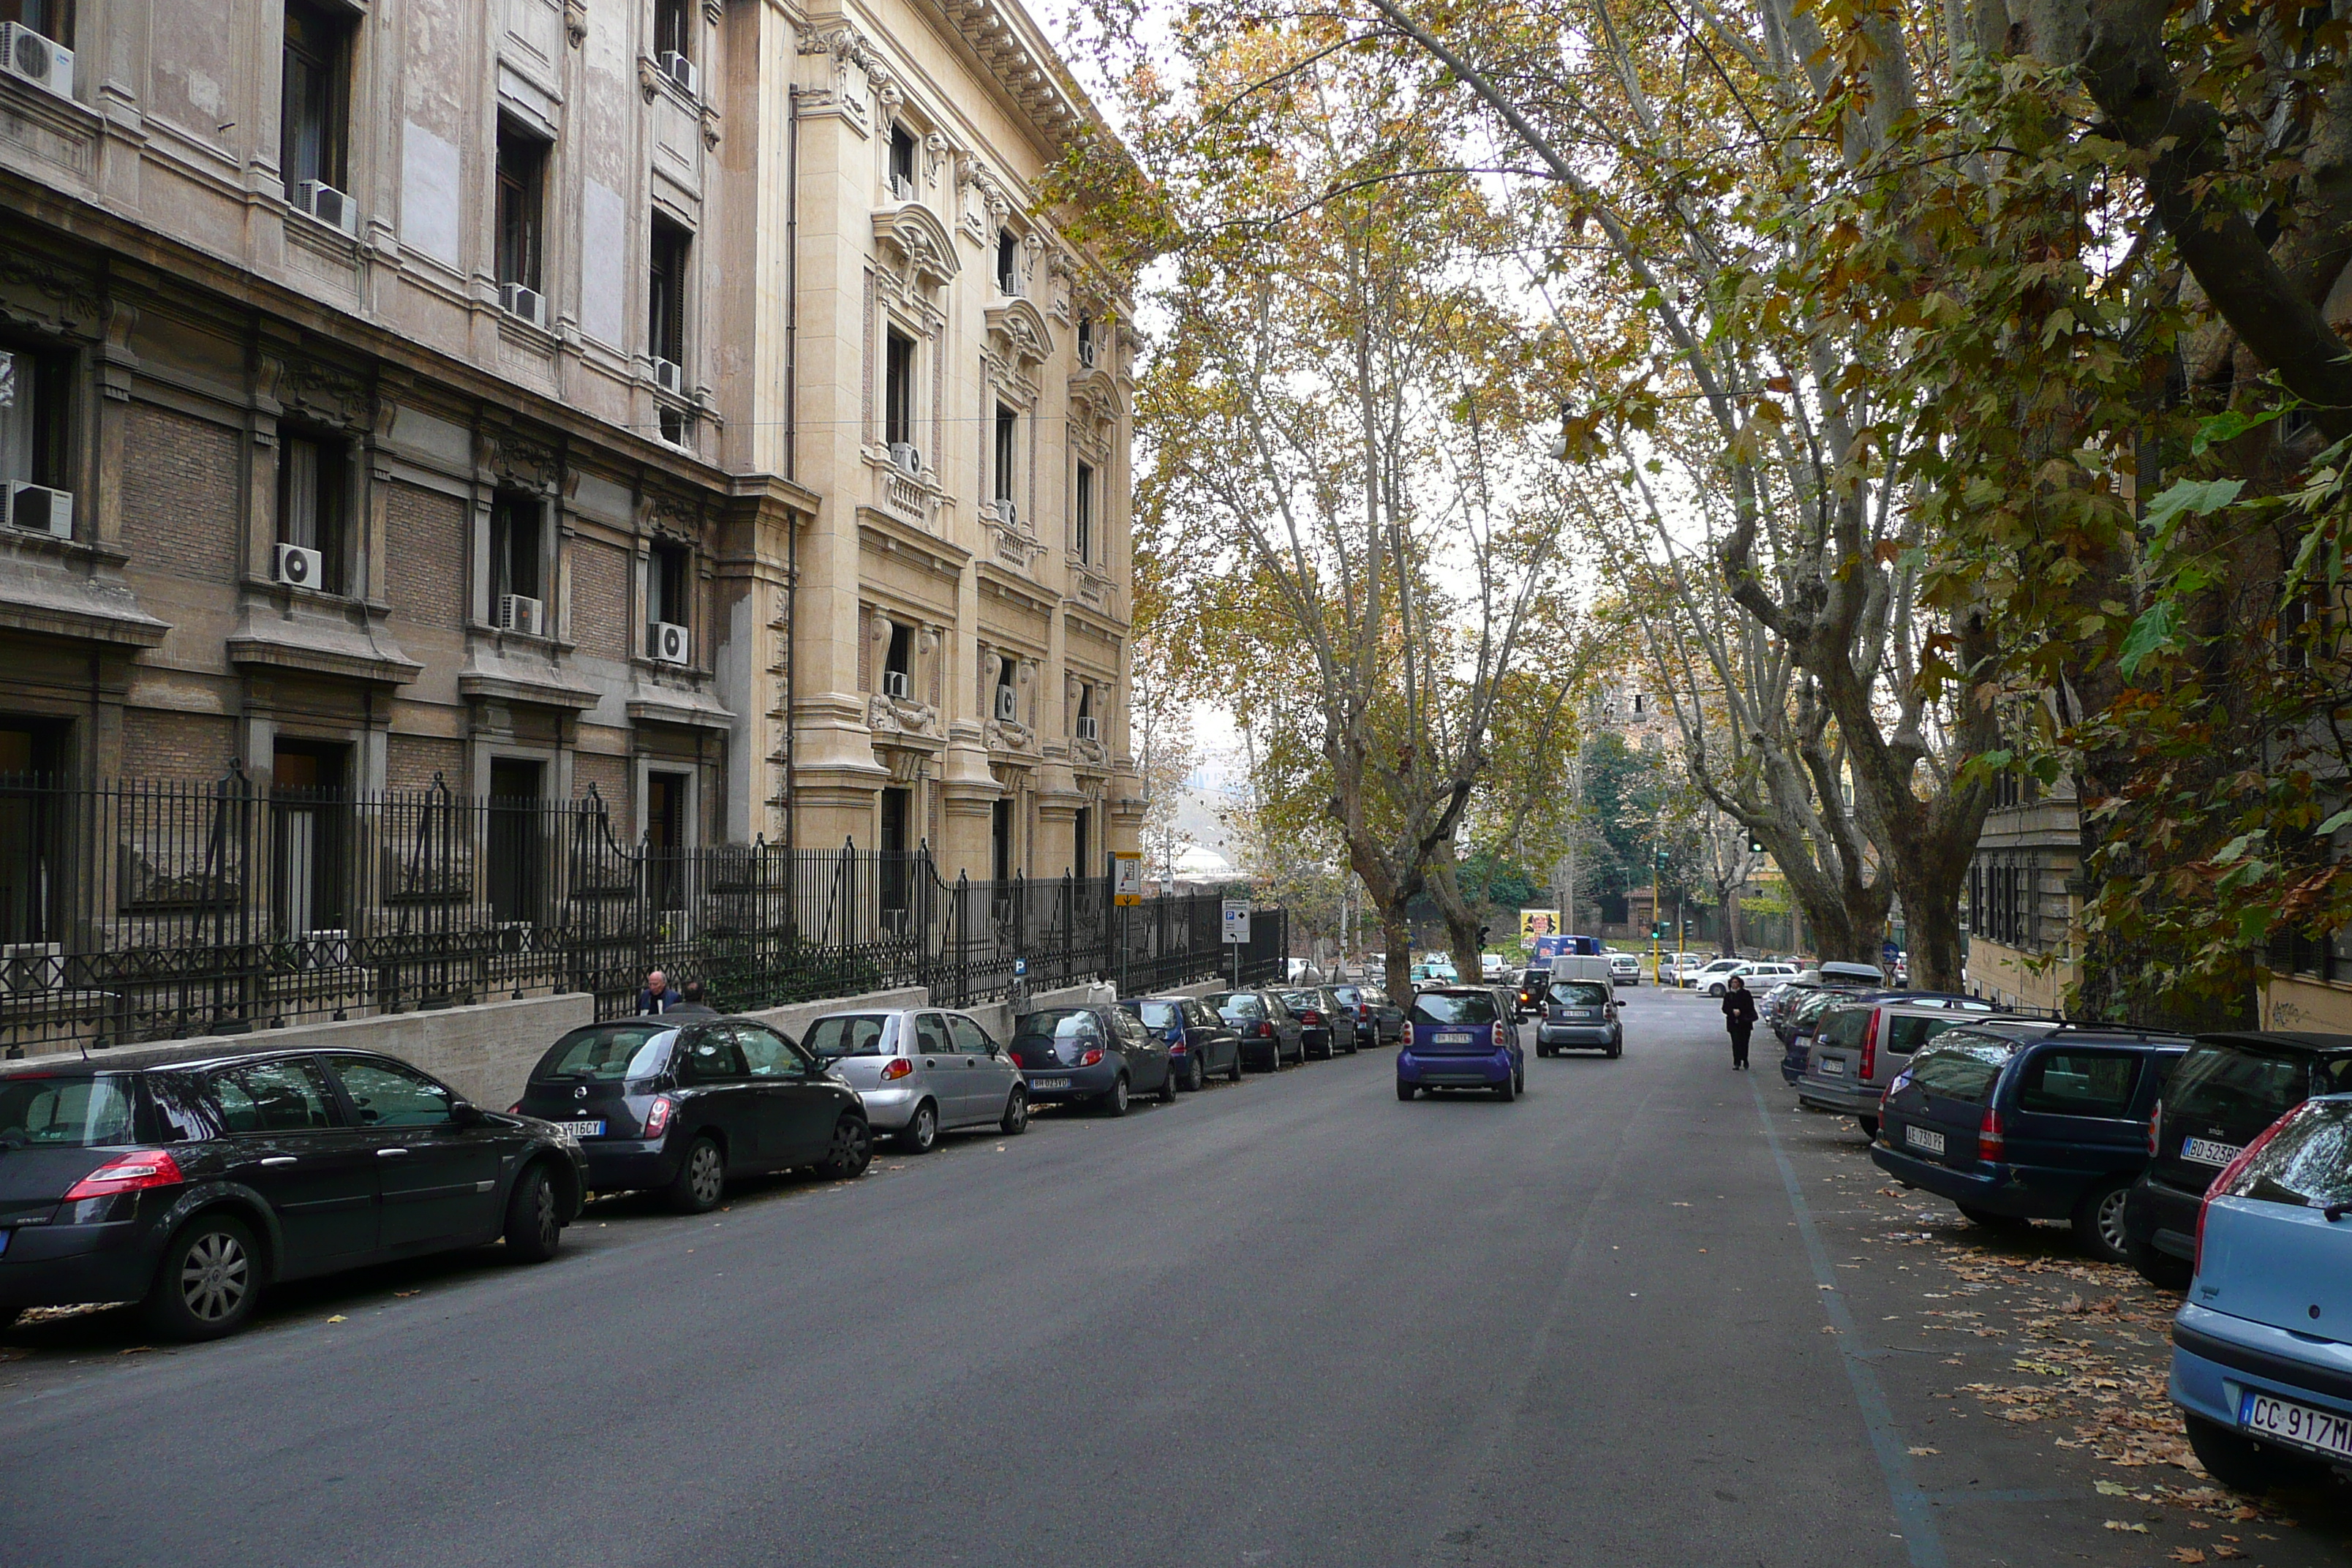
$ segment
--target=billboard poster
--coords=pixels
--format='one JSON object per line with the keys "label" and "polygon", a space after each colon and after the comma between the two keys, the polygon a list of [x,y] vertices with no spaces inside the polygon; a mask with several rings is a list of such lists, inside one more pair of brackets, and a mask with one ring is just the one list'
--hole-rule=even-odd
{"label": "billboard poster", "polygon": [[1559,934],[1561,931],[1560,915],[1559,910],[1542,909],[1522,909],[1519,912],[1519,938],[1524,942],[1531,942],[1538,938]]}

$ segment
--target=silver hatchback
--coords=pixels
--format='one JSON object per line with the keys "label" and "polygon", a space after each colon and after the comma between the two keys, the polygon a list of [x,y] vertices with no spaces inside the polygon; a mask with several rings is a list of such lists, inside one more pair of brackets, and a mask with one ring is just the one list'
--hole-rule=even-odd
{"label": "silver hatchback", "polygon": [[1831,1004],[1822,1016],[1804,1069],[1796,1085],[1801,1103],[1811,1109],[1853,1115],[1866,1136],[1877,1136],[1879,1102],[1887,1085],[1909,1066],[1913,1054],[1929,1040],[1956,1026],[1983,1022],[1997,1015],[1990,1004],[1965,998],[1896,999]]}
{"label": "silver hatchback", "polygon": [[898,1010],[823,1015],[810,1026],[803,1043],[859,1095],[871,1127],[914,1153],[929,1152],[945,1131],[988,1125],[1010,1135],[1025,1131],[1028,1119],[1027,1091],[1012,1055],[967,1014],[938,1009]]}

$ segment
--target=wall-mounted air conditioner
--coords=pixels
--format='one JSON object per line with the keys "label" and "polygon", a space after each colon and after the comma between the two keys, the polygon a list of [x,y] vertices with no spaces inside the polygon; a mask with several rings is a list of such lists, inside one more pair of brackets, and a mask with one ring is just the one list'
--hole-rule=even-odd
{"label": "wall-mounted air conditioner", "polygon": [[658,388],[670,394],[683,395],[683,369],[675,362],[656,356],[652,359],[653,376]]}
{"label": "wall-mounted air conditioner", "polygon": [[896,202],[913,202],[917,195],[915,183],[911,177],[903,174],[895,173],[890,175],[889,182],[891,195]]}
{"label": "wall-mounted air conditioner", "polygon": [[1093,368],[1097,363],[1097,344],[1091,336],[1082,336],[1076,340],[1076,357],[1082,368]]}
{"label": "wall-mounted air conditioner", "polygon": [[995,718],[1003,721],[1017,721],[1018,710],[1018,700],[1016,689],[1010,686],[999,686],[995,692]]}
{"label": "wall-mounted air conditioner", "polygon": [[922,457],[918,447],[909,442],[892,442],[890,446],[891,461],[899,471],[910,477],[919,477],[922,471]]}
{"label": "wall-mounted air conditioner", "polygon": [[1099,721],[1092,716],[1079,716],[1076,721],[1076,735],[1080,739],[1091,742],[1099,741]]}
{"label": "wall-mounted air conditioner", "polygon": [[647,655],[656,660],[680,665],[690,663],[691,652],[690,637],[686,626],[669,623],[656,621],[648,624],[647,637]]}
{"label": "wall-mounted air conditioner", "polygon": [[58,539],[72,538],[73,493],[65,490],[22,482],[10,485],[8,500],[8,521],[12,526],[30,531],[43,533]]}
{"label": "wall-mounted air conditioner", "polygon": [[908,697],[909,686],[908,678],[906,672],[896,670],[885,670],[882,675],[882,689],[884,694],[890,698],[903,700]]}
{"label": "wall-mounted air conditioner", "polygon": [[533,597],[517,595],[499,595],[497,610],[497,625],[500,630],[536,636],[543,636],[543,605],[541,601]]}
{"label": "wall-mounted air conditioner", "polygon": [[291,585],[311,588],[321,587],[323,575],[323,558],[318,550],[280,542],[274,548],[272,570],[273,580]]}
{"label": "wall-mounted air conditioner", "polygon": [[503,310],[536,326],[545,327],[545,300],[539,291],[518,283],[505,283],[500,286],[500,303]]}
{"label": "wall-mounted air conditioner", "polygon": [[0,24],[0,69],[69,100],[73,94],[74,53],[20,23]]}
{"label": "wall-mounted air conditioner", "polygon": [[296,205],[313,217],[349,235],[357,235],[357,204],[351,195],[320,181],[302,181],[296,186]]}
{"label": "wall-mounted air conditioner", "polygon": [[998,497],[993,503],[1000,523],[1009,529],[1018,529],[1018,511],[1016,503],[1010,497]]}
{"label": "wall-mounted air conditioner", "polygon": [[698,96],[697,70],[694,62],[678,51],[664,51],[658,58],[658,65],[676,85],[689,96]]}

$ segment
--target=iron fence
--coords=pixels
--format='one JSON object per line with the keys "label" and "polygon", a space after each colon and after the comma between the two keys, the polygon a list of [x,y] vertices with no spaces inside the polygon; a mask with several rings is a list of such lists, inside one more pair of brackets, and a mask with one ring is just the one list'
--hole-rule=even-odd
{"label": "iron fence", "polygon": [[[1214,895],[1148,900],[1140,908],[1114,908],[1108,877],[943,882],[929,851],[791,850],[761,843],[677,848],[625,840],[593,787],[579,800],[459,796],[439,779],[422,790],[368,793],[269,788],[235,770],[212,783],[130,780],[87,784],[40,775],[0,775],[0,1044],[12,1055],[74,1044],[100,1047],[562,992],[592,992],[599,1017],[629,1011],[649,967],[705,982],[714,1005],[732,1012],[900,986],[929,985],[940,1005],[1101,977],[1133,992],[1207,979],[1227,969]],[[1276,977],[1281,947],[1243,955],[1246,974]],[[1279,942],[1280,914],[1257,920],[1267,945]]]}

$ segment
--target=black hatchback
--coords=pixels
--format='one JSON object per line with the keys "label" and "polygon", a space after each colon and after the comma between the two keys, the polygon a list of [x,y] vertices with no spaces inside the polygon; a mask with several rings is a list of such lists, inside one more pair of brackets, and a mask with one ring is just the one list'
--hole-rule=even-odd
{"label": "black hatchback", "polygon": [[650,1016],[584,1026],[562,1037],[533,1068],[517,1112],[555,1122],[576,1138],[584,1154],[590,1189],[599,1194],[656,1189],[680,1212],[699,1213],[717,1206],[732,1177],[808,1166],[845,1179],[862,1174],[871,1158],[871,1131],[858,1094],[796,1042],[757,1020],[737,1017]]}
{"label": "black hatchback", "polygon": [[255,1048],[226,1054],[216,1046],[112,1053],[101,1059],[14,1061],[0,1070],[0,1325],[33,1306],[141,1300],[152,1331],[168,1338],[209,1339],[236,1331],[270,1283],[504,1238],[510,1256],[534,1263],[553,1256],[583,1198],[587,1175],[577,1145],[560,1130],[521,1116],[484,1112],[409,1063],[367,1051]]}
{"label": "black hatchback", "polygon": [[2148,1126],[2147,1170],[2129,1193],[2123,1216],[2129,1261],[2149,1281],[2178,1289],[2187,1287],[2195,1258],[2198,1211],[2208,1188],[2223,1168],[2281,1115],[2312,1096],[2352,1092],[2352,1036],[2287,1032],[2243,1032],[2202,1035],[2168,1079]]}

